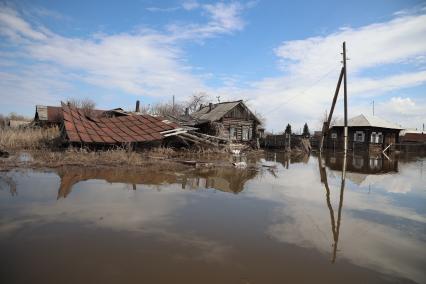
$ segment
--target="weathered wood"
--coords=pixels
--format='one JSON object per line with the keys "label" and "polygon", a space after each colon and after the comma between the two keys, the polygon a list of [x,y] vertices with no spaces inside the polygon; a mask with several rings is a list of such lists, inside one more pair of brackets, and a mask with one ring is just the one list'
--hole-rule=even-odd
{"label": "weathered wood", "polygon": [[186,137],[180,136],[182,135],[178,135],[176,136],[186,141],[188,141],[192,142],[196,144],[200,143],[199,141]]}
{"label": "weathered wood", "polygon": [[163,134],[164,138],[165,137],[175,136],[179,134],[185,133],[188,131],[184,130],[180,130],[180,131],[171,132],[167,134]]}
{"label": "weathered wood", "polygon": [[189,134],[192,134],[197,135],[202,137],[215,139],[227,142],[229,142],[229,139],[219,137],[206,134],[197,132],[192,132]]}
{"label": "weathered wood", "polygon": [[184,130],[184,128],[176,128],[174,129],[168,130],[160,132],[160,134],[165,134],[172,133],[172,132]]}
{"label": "weathered wood", "polygon": [[203,139],[194,135],[187,133],[183,133],[179,135],[179,136],[189,140],[195,143],[203,143],[211,145],[216,147],[223,146],[216,143],[215,143],[205,139]]}

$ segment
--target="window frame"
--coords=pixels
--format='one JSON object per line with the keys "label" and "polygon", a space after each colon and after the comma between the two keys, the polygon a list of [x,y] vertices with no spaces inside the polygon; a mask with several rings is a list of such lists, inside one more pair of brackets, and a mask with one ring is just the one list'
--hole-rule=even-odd
{"label": "window frame", "polygon": [[242,132],[241,137],[242,141],[248,141],[249,139],[249,127],[244,127],[243,125],[242,130]]}
{"label": "window frame", "polygon": [[[365,142],[365,135],[364,131],[355,131],[354,136],[354,142]],[[358,139],[359,138],[361,139]]]}

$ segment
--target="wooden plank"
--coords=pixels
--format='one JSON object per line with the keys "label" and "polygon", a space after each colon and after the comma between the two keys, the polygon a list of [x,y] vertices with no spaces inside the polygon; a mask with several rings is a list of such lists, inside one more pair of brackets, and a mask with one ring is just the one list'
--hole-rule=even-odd
{"label": "wooden plank", "polygon": [[187,133],[187,131],[185,130],[179,130],[181,131],[172,132],[165,134],[162,135],[165,137],[175,136],[183,133]]}

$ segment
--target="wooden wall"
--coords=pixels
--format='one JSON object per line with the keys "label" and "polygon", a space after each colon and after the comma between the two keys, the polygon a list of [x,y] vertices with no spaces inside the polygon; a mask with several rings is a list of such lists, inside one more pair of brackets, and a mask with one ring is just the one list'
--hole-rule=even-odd
{"label": "wooden wall", "polygon": [[[392,129],[388,129],[372,127],[349,127],[348,132],[348,149],[356,151],[364,151],[368,152],[373,151],[380,151],[388,145],[392,143],[397,143],[398,141],[399,130]],[[329,132],[326,138],[324,146],[325,148],[333,150],[333,149],[341,151],[344,146],[343,127],[333,127]],[[383,136],[383,143],[371,143],[371,134],[374,132],[381,132]],[[355,141],[354,136],[357,131],[362,131],[364,134],[364,142]],[[333,133],[337,135],[336,139],[331,138]]]}
{"label": "wooden wall", "polygon": [[249,129],[247,130],[252,132],[248,140],[245,140],[247,143],[256,139],[256,132],[258,124],[256,120],[252,117],[251,113],[242,106],[238,105],[224,116],[221,120],[221,122],[224,126],[226,136],[230,138],[230,127],[235,128],[236,134],[236,138],[234,141],[244,142],[243,137],[243,128]]}

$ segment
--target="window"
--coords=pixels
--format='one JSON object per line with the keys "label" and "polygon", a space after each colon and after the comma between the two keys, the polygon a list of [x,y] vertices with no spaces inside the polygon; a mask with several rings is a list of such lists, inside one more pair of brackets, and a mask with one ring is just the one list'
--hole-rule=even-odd
{"label": "window", "polygon": [[359,169],[363,168],[364,164],[364,158],[362,157],[354,156],[352,162],[353,166],[357,169]]}
{"label": "window", "polygon": [[237,138],[237,133],[235,127],[230,127],[229,136],[230,134],[230,139],[236,140]]}
{"label": "window", "polygon": [[253,128],[251,127],[249,127],[248,132],[248,138],[250,141],[253,137],[252,138],[253,134]]}
{"label": "window", "polygon": [[243,127],[242,130],[242,140],[246,141],[249,140],[249,128],[247,127]]}
{"label": "window", "polygon": [[372,132],[370,142],[373,143],[377,143],[377,137],[376,132]]}
{"label": "window", "polygon": [[382,169],[382,163],[383,163],[382,159],[371,158],[370,157],[369,162],[370,169],[374,170],[378,170]]}
{"label": "window", "polygon": [[375,133],[377,132],[372,132],[370,142],[373,143],[383,143],[383,134],[381,132]]}
{"label": "window", "polygon": [[354,141],[357,142],[364,142],[364,132],[362,131],[356,131],[354,134]]}

